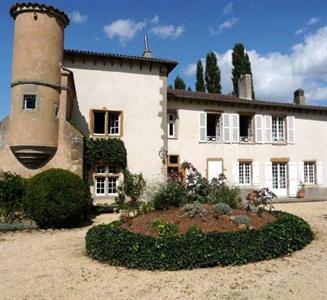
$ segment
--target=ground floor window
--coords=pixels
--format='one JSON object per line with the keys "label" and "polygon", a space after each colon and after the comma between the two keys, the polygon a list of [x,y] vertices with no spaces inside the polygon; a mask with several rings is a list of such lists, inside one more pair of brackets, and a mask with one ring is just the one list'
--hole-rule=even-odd
{"label": "ground floor window", "polygon": [[304,183],[307,184],[315,184],[315,163],[313,162],[304,162]]}
{"label": "ground floor window", "polygon": [[286,189],[287,185],[287,178],[286,167],[286,163],[273,163],[272,166],[272,181],[273,189],[279,190],[280,189]]}
{"label": "ground floor window", "polygon": [[239,184],[242,185],[251,185],[251,163],[249,162],[239,162]]}
{"label": "ground floor window", "polygon": [[95,169],[95,195],[98,196],[113,196],[117,194],[117,190],[119,177],[120,175],[120,171],[118,167],[114,165],[98,165]]}

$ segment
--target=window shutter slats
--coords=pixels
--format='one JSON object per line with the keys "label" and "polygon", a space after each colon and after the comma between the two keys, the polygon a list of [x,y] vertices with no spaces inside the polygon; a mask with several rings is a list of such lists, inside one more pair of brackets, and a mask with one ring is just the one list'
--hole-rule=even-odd
{"label": "window shutter slats", "polygon": [[259,162],[253,161],[252,164],[252,183],[255,187],[256,186],[260,185],[259,168]]}
{"label": "window shutter slats", "polygon": [[298,182],[300,183],[304,183],[304,162],[302,161],[303,162],[299,162],[298,165]]}
{"label": "window shutter slats", "polygon": [[199,122],[199,136],[200,142],[206,142],[206,113],[202,112],[200,113]]}
{"label": "window shutter slats", "polygon": [[291,144],[294,144],[295,142],[295,131],[294,127],[295,120],[294,116],[288,116],[287,119],[286,124],[287,122],[287,142]]}
{"label": "window shutter slats", "polygon": [[270,162],[266,162],[265,165],[265,183],[266,187],[270,189],[271,191],[272,189],[272,163]]}
{"label": "window shutter slats", "polygon": [[263,143],[263,115],[255,115],[255,133],[256,143]]}
{"label": "window shutter slats", "polygon": [[297,195],[298,187],[298,174],[297,163],[295,162],[290,162],[289,161],[288,166],[289,188],[289,195],[290,197],[294,197]]}
{"label": "window shutter slats", "polygon": [[230,117],[228,113],[224,113],[222,114],[223,122],[223,141],[227,143],[230,143],[231,141],[231,126]]}
{"label": "window shutter slats", "polygon": [[238,185],[239,183],[239,163],[238,161],[234,161],[233,163],[232,161],[232,180],[235,185]]}
{"label": "window shutter slats", "polygon": [[272,143],[272,116],[268,115],[266,115],[265,118],[265,142],[268,143]]}
{"label": "window shutter slats", "polygon": [[239,115],[237,114],[230,114],[231,133],[231,141],[234,143],[238,143],[239,141]]}
{"label": "window shutter slats", "polygon": [[317,177],[317,184],[319,185],[323,185],[324,183],[324,176],[323,163],[321,161],[317,161],[316,165],[317,171],[316,169]]}

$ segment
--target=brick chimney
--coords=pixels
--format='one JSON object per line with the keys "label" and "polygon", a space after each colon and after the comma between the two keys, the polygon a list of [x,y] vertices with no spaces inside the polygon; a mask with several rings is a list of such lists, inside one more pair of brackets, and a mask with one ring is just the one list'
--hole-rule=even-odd
{"label": "brick chimney", "polygon": [[294,91],[294,101],[293,99],[294,104],[301,105],[305,105],[305,97],[304,90],[300,89],[298,89]]}
{"label": "brick chimney", "polygon": [[253,100],[252,95],[252,76],[248,74],[243,74],[245,75],[241,75],[241,76],[238,80],[238,97],[241,98],[251,100]]}

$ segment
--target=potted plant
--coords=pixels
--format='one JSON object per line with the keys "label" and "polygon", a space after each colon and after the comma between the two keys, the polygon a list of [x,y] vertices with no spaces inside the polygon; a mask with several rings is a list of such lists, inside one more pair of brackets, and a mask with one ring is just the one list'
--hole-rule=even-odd
{"label": "potted plant", "polygon": [[297,193],[297,198],[304,198],[305,194],[305,185],[301,180],[299,187],[299,189]]}

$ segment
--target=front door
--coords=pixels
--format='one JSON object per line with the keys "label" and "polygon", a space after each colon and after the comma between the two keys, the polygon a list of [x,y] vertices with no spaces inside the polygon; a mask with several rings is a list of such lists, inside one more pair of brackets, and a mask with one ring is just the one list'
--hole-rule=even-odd
{"label": "front door", "polygon": [[273,163],[272,166],[272,180],[273,192],[279,197],[286,197],[287,195],[287,164],[285,163]]}

